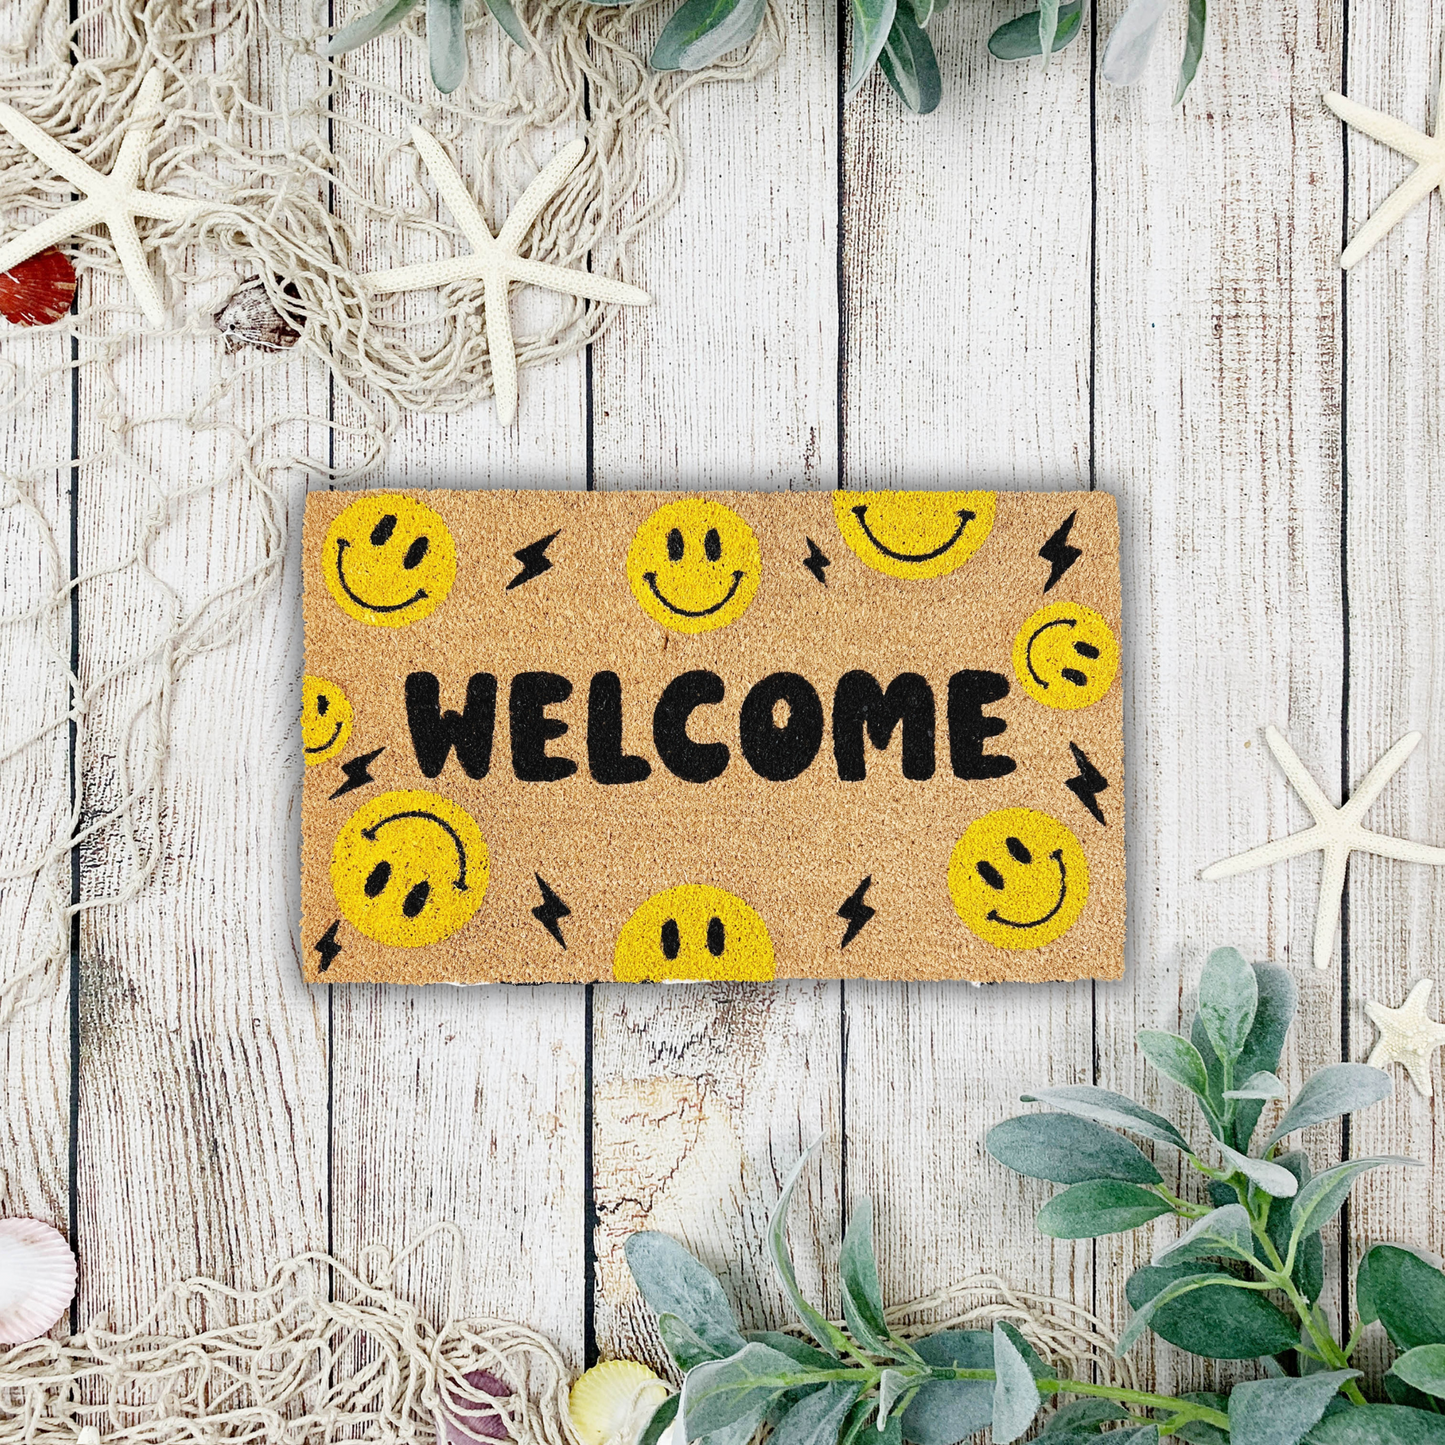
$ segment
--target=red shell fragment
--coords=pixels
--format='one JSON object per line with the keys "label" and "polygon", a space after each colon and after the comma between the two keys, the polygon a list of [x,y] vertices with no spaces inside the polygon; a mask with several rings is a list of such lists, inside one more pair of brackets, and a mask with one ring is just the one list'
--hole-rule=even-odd
{"label": "red shell fragment", "polygon": [[76,273],[70,258],[56,248],[50,247],[19,263],[10,272],[0,273],[0,314],[13,323],[26,327],[49,325],[69,313],[77,285]]}

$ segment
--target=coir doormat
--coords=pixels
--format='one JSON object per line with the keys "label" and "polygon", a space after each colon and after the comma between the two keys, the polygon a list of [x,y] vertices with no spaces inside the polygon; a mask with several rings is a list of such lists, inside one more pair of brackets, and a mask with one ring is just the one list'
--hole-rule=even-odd
{"label": "coir doormat", "polygon": [[313,493],[306,508],[302,941],[307,976],[328,981],[466,982],[833,977],[1050,980],[1121,975],[1125,916],[1118,536],[1115,503],[1106,494],[953,492],[703,493],[394,492]]}

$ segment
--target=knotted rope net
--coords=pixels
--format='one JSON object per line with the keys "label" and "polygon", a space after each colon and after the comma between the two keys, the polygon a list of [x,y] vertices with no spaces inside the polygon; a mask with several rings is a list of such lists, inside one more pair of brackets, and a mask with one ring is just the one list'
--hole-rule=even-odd
{"label": "knotted rope net", "polygon": [[[497,1422],[516,1445],[579,1445],[566,1411],[570,1372],[559,1348],[534,1331],[504,1321],[447,1317],[436,1325],[398,1293],[400,1268],[438,1234],[451,1243],[451,1301],[465,1276],[461,1232],[453,1225],[439,1225],[394,1257],[381,1248],[368,1249],[355,1272],[327,1254],[305,1254],[275,1269],[260,1290],[236,1290],[207,1279],[190,1279],[167,1290],[136,1327],[121,1332],[96,1324],[67,1340],[43,1339],[0,1353],[0,1445],[96,1445],[108,1441],[160,1445],[184,1441],[264,1441],[271,1445],[329,1445],[346,1439],[428,1445],[449,1435],[454,1445],[486,1439]],[[1133,1367],[1112,1357],[1112,1341],[1088,1312],[1062,1301],[1012,1290],[997,1277],[981,1275],[890,1312],[913,1336],[947,1328],[987,1328],[1000,1319],[1016,1324],[1043,1356],[1075,1378],[1097,1365],[1099,1379],[1134,1388]]]}
{"label": "knotted rope net", "polygon": [[[565,142],[585,135],[587,155],[537,220],[522,250],[528,258],[629,277],[633,244],[675,204],[684,166],[676,119],[685,95],[702,84],[751,81],[781,54],[782,28],[774,8],[754,42],[713,68],[691,74],[651,72],[645,60],[672,0],[595,7],[576,0],[531,0],[519,8],[534,43],[514,47],[477,3],[469,19],[469,78],[449,97],[430,86],[422,13],[362,49],[329,62],[321,53],[329,24],[349,21],[372,0],[75,0],[16,0],[0,13],[0,97],[104,175],[133,127],[152,130],[140,184],[198,202],[184,221],[140,222],[142,245],[172,318],[162,332],[146,326],[103,225],[68,243],[80,278],[75,313],[32,332],[0,323],[0,663],[13,701],[0,723],[0,905],[21,947],[0,954],[0,1026],[36,978],[56,978],[76,912],[132,896],[152,876],[160,856],[160,792],[177,677],[192,659],[235,638],[275,581],[284,555],[288,499],[316,479],[355,480],[379,469],[403,412],[455,412],[492,394],[480,282],[456,282],[434,292],[370,297],[358,273],[470,250],[427,178],[408,132],[420,122],[445,146],[495,231],[529,181]],[[517,363],[526,369],[578,351],[612,326],[617,309],[553,295],[518,318]],[[71,186],[5,132],[0,132],[0,240],[6,240],[75,200]],[[233,351],[246,330],[216,316],[242,289],[251,312],[271,317],[272,331]],[[71,637],[75,594],[116,609],[107,629]],[[152,71],[165,80],[159,119],[135,114],[140,83]],[[70,499],[79,496],[95,520],[101,497],[110,517],[71,543]],[[188,546],[215,548],[205,565],[176,565]],[[72,896],[71,850],[85,863]]]}

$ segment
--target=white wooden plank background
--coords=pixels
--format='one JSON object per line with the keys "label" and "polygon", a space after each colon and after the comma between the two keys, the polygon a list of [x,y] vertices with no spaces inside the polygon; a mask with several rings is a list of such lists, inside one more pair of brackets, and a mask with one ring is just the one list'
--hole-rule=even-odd
{"label": "white wooden plank background", "polygon": [[[402,1246],[435,1220],[456,1219],[471,1245],[462,1299],[443,1299],[444,1259],[428,1256],[410,1283],[430,1307],[513,1315],[551,1333],[578,1365],[595,1352],[659,1358],[657,1342],[619,1263],[620,1240],[642,1224],[674,1231],[723,1274],[750,1322],[782,1317],[758,1239],[769,1202],[801,1147],[825,1139],[794,1230],[805,1285],[818,1291],[852,1202],[875,1195],[886,1292],[901,1299],[987,1266],[1124,1319],[1123,1278],[1150,1250],[1147,1236],[1072,1247],[1037,1236],[1030,1215],[1047,1193],[987,1161],[980,1140],[1029,1084],[1095,1079],[1185,1115],[1133,1052],[1133,1030],[1183,1022],[1206,950],[1224,941],[1293,966],[1304,1004],[1289,1076],[1370,1049],[1365,997],[1397,1005],[1416,976],[1445,977],[1437,948],[1445,881],[1401,863],[1356,862],[1337,965],[1309,968],[1316,861],[1207,886],[1201,866],[1304,821],[1260,736],[1273,720],[1336,797],[1405,729],[1424,729],[1428,742],[1375,807],[1380,827],[1442,841],[1445,564],[1442,560],[1441,205],[1424,206],[1342,284],[1338,247],[1405,172],[1405,161],[1341,130],[1317,98],[1337,86],[1418,126],[1433,121],[1445,0],[1289,0],[1269,9],[1215,6],[1205,64],[1185,106],[1171,109],[1178,20],[1137,90],[1095,86],[1098,35],[1090,31],[1047,70],[992,62],[983,43],[1010,6],[956,3],[935,23],[946,97],[932,118],[906,117],[877,78],[840,109],[836,8],[787,0],[788,53],[759,85],[697,91],[682,112],[689,165],[681,204],[636,256],[655,308],[628,316],[591,354],[523,375],[520,423],[503,434],[487,402],[455,418],[409,418],[376,485],[1104,487],[1120,498],[1125,566],[1131,947],[1123,983],[1032,988],[810,984],[457,990],[302,986],[293,935],[299,622],[294,547],[281,585],[239,640],[192,665],[176,695],[156,879],[126,906],[90,915],[79,933],[76,1016],[65,982],[2,1034],[4,1210],[74,1222],[84,1270],[79,1317],[134,1318],[164,1278],[200,1269],[243,1283],[300,1247]],[[1396,1097],[1348,1130],[1319,1129],[1316,1154],[1400,1151],[1426,1160],[1421,1177],[1375,1176],[1351,1209],[1355,1232],[1445,1250],[1445,1172],[1437,1111],[1399,1078]],[[72,426],[82,450],[98,436],[100,399],[61,385],[0,443],[7,471],[48,466],[39,505],[63,538],[74,515],[79,566],[122,549],[148,480],[139,460],[98,495],[45,461]],[[72,776],[63,735],[0,767],[7,866],[50,833],[67,808]],[[154,548],[154,567],[186,596],[202,592],[248,545],[239,497],[189,508]],[[97,676],[153,624],[156,589],[140,574],[80,590],[82,675]],[[67,705],[62,672],[41,662],[46,640],[25,625],[0,627],[0,669],[13,683],[0,745]],[[208,339],[133,348],[126,391],[147,399],[217,359]],[[43,576],[25,517],[0,511],[5,617],[25,609]],[[254,420],[298,401],[326,416],[326,381],[298,355],[245,398]],[[1,969],[23,964],[41,931],[33,889],[0,889]],[[397,42],[382,40],[353,60],[426,96]],[[114,796],[114,760],[98,752],[74,780],[90,805]],[[1145,1357],[1163,1386],[1197,1382],[1197,1364],[1165,1348]],[[77,857],[88,892],[117,865],[100,845]],[[1330,1303],[1344,1308],[1353,1259],[1334,1254]],[[208,460],[170,447],[155,462],[175,476]],[[5,334],[3,360],[55,342]],[[287,478],[293,527],[308,484]]]}

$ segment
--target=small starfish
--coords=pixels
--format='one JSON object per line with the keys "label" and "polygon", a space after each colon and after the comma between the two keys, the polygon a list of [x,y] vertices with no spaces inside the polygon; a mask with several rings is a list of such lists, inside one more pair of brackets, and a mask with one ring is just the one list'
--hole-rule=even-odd
{"label": "small starfish", "polygon": [[1379,1029],[1379,1038],[1367,1062],[1377,1069],[1391,1063],[1399,1063],[1405,1067],[1416,1090],[1424,1097],[1432,1097],[1430,1057],[1434,1050],[1445,1044],[1445,1026],[1429,1018],[1425,1011],[1425,1004],[1432,987],[1432,980],[1424,979],[1416,982],[1401,1009],[1391,1009],[1372,1001],[1364,1003],[1365,1012]]}
{"label": "small starfish", "polygon": [[157,111],[150,124],[134,125],[126,132],[110,175],[102,175],[9,105],[0,101],[0,126],[85,195],[85,199],[65,207],[0,248],[0,274],[40,251],[102,222],[108,227],[116,253],[148,319],[157,327],[165,326],[166,314],[161,295],[147,265],[135,223],[135,217],[175,221],[190,215],[198,201],[140,190],[136,185],[155,125],[162,118],[157,110],[163,84],[160,71],[150,70],[140,87],[132,114],[142,116]]}
{"label": "small starfish", "polygon": [[1405,735],[1375,764],[1353,796],[1337,810],[1329,802],[1284,737],[1272,726],[1265,728],[1268,745],[1314,819],[1315,825],[1204,868],[1201,877],[1207,880],[1221,879],[1317,850],[1324,854],[1314,945],[1314,966],[1325,969],[1330,960],[1350,851],[1358,850],[1396,859],[1438,866],[1445,865],[1445,849],[1391,837],[1365,829],[1359,820],[1422,739],[1417,731]]}
{"label": "small starfish", "polygon": [[1338,93],[1330,92],[1323,96],[1325,104],[1347,124],[1406,156],[1416,163],[1416,169],[1386,199],[1347,246],[1340,259],[1341,268],[1350,269],[1387,234],[1389,230],[1420,202],[1445,183],[1445,139],[1438,114],[1434,136],[1418,131],[1395,118],[1368,108]]}
{"label": "small starfish", "polygon": [[650,305],[650,295],[636,287],[605,276],[521,258],[517,251],[535,220],[582,158],[586,143],[579,138],[560,151],[528,186],[495,238],[457,171],[438,142],[418,125],[413,127],[411,137],[457,223],[474,248],[473,254],[368,273],[359,278],[373,291],[383,293],[432,288],[461,280],[483,279],[485,319],[498,415],[504,426],[510,425],[516,414],[518,394],[517,369],[508,295],[509,282],[515,281],[603,303]]}

